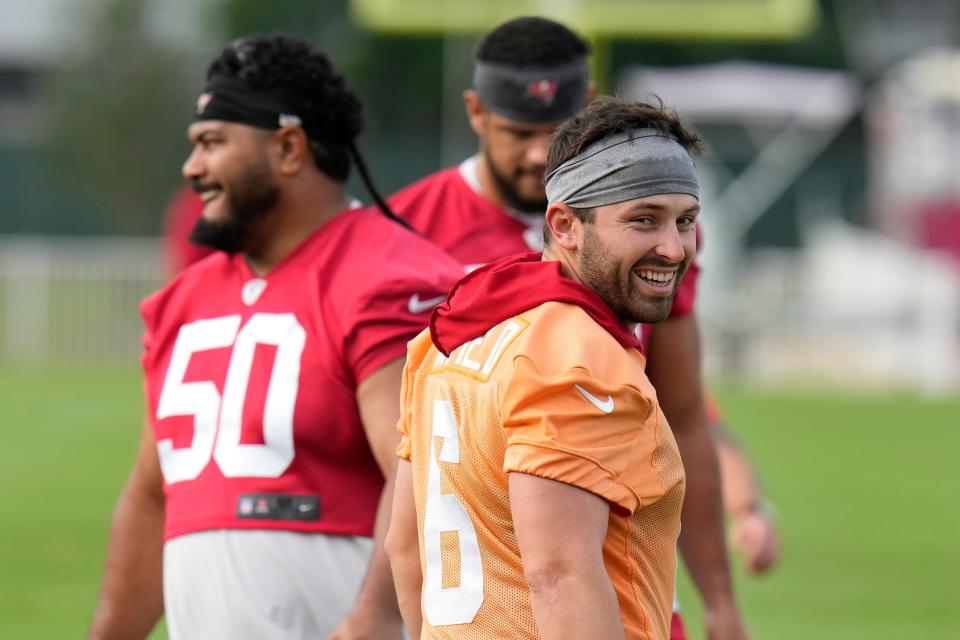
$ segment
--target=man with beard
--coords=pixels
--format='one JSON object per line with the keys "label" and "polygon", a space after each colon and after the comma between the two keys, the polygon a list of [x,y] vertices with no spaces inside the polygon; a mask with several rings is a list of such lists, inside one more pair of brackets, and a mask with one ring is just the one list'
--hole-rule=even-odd
{"label": "man with beard", "polygon": [[425,326],[428,313],[462,271],[452,259],[381,211],[357,209],[344,190],[352,161],[370,184],[354,142],[362,129],[361,106],[325,57],[302,41],[276,36],[236,41],[213,61],[188,134],[193,146],[182,172],[206,204],[191,238],[219,251],[189,267],[141,306],[146,327],[143,357],[147,413],[138,458],[113,515],[105,575],[90,634],[90,638],[144,638],[164,611],[171,638],[400,638],[403,631],[382,539],[386,529],[396,462],[398,399],[405,344]]}
{"label": "man with beard", "polygon": [[[517,252],[540,251],[546,198],[542,182],[552,133],[562,121],[582,109],[594,95],[587,64],[589,45],[563,25],[537,16],[509,20],[486,35],[477,47],[473,88],[464,93],[467,116],[480,144],[479,152],[456,167],[445,169],[405,188],[389,199],[392,210],[462,263],[468,270]],[[700,337],[694,310],[697,266],[694,261],[675,293],[670,318],[654,326],[644,326],[643,337],[648,359],[647,370],[689,470],[680,547],[684,561],[704,601],[706,626],[713,640],[737,640],[746,636],[734,600],[723,529],[718,460],[707,426],[700,369]],[[674,620],[674,640],[685,637],[679,617]]]}
{"label": "man with beard", "polygon": [[478,638],[667,640],[670,634],[677,543],[685,480],[679,451],[647,376],[635,325],[666,320],[678,286],[695,255],[699,189],[691,153],[700,152],[700,139],[670,112],[648,104],[601,99],[562,125],[554,137],[547,162],[544,252],[515,255],[479,268],[460,281],[433,314],[429,329],[410,343],[403,383],[400,461],[387,547],[409,636],[466,640]]}
{"label": "man with beard", "polygon": [[479,152],[458,166],[444,169],[403,189],[389,198],[390,207],[413,226],[471,269],[514,252],[542,250],[543,214],[546,202],[542,183],[550,136],[561,122],[583,108],[594,95],[587,64],[589,45],[565,26],[543,18],[529,17],[510,20],[485,36],[477,47],[473,88],[463,92],[468,121],[479,140]]}

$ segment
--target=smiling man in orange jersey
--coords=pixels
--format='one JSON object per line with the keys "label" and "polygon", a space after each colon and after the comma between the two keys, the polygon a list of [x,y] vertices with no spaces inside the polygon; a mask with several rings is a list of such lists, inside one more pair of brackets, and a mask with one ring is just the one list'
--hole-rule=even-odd
{"label": "smiling man in orange jersey", "polygon": [[[562,122],[586,106],[594,94],[587,62],[590,45],[568,27],[543,17],[527,16],[508,20],[485,35],[477,45],[472,88],[464,92],[466,115],[479,143],[478,152],[456,166],[433,173],[390,197],[390,207],[411,226],[460,261],[468,270],[514,253],[542,250],[542,229],[547,201],[543,181],[551,135]],[[695,260],[677,290],[669,319],[642,331],[648,371],[689,471],[680,548],[685,565],[704,602],[704,625],[711,640],[744,640],[746,635],[735,601],[724,540],[718,459],[707,425],[700,368],[700,336],[695,308],[698,268]],[[670,640],[685,640],[686,636],[678,614]]]}
{"label": "smiling man in orange jersey", "polygon": [[678,534],[685,481],[679,452],[645,371],[635,324],[662,321],[669,315],[675,292],[695,253],[698,186],[691,153],[700,151],[700,139],[668,111],[648,104],[602,99],[562,125],[553,138],[547,167],[544,253],[513,256],[477,269],[460,281],[432,317],[431,326],[410,344],[403,382],[400,455],[393,514],[387,544],[402,612],[411,637],[469,640],[482,638],[667,640],[670,630]]}

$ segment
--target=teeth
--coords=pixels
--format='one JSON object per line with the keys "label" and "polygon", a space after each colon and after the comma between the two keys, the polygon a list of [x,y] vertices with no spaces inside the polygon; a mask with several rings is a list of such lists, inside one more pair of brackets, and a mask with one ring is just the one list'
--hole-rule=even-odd
{"label": "teeth", "polygon": [[646,270],[642,270],[638,272],[642,279],[659,283],[669,283],[675,277],[675,272],[662,272]]}
{"label": "teeth", "polygon": [[222,190],[218,189],[213,189],[202,192],[201,197],[204,203],[208,203],[214,199],[221,194]]}

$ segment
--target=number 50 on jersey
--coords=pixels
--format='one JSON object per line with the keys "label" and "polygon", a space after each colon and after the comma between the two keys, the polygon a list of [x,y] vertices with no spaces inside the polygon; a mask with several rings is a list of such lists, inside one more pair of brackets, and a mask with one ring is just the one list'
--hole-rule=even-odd
{"label": "number 50 on jersey", "polygon": [[[225,477],[280,477],[294,459],[293,417],[298,389],[301,357],[307,334],[292,313],[257,313],[241,328],[240,314],[195,321],[182,326],[178,333],[157,406],[157,420],[177,416],[194,416],[194,434],[190,447],[174,448],[172,440],[166,439],[156,442],[161,469],[166,482],[171,484],[196,478],[213,458]],[[264,444],[241,444],[243,408],[257,344],[276,346],[277,350],[267,390],[262,424]],[[212,381],[184,382],[191,357],[197,352],[232,347],[222,397]]]}

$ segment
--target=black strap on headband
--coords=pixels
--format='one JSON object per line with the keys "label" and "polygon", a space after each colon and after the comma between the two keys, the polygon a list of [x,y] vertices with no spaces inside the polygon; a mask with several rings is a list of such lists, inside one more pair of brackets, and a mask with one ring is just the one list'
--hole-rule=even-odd
{"label": "black strap on headband", "polygon": [[[303,128],[308,138],[323,146],[330,145],[310,130],[310,124],[285,104],[282,98],[272,93],[254,89],[241,80],[224,76],[214,76],[210,80],[204,93],[198,98],[194,121],[217,120],[237,123],[265,129],[276,129],[286,126],[299,126]],[[358,169],[360,176],[374,200],[385,215],[409,229],[409,224],[394,213],[376,189],[365,163],[353,142],[343,147]]]}
{"label": "black strap on headband", "polygon": [[282,98],[271,92],[254,89],[241,80],[224,76],[214,76],[209,82],[204,92],[198,99],[195,121],[210,120],[219,120],[243,124],[266,129],[274,129],[290,125],[302,126],[311,138],[308,126],[300,115],[286,105]]}

